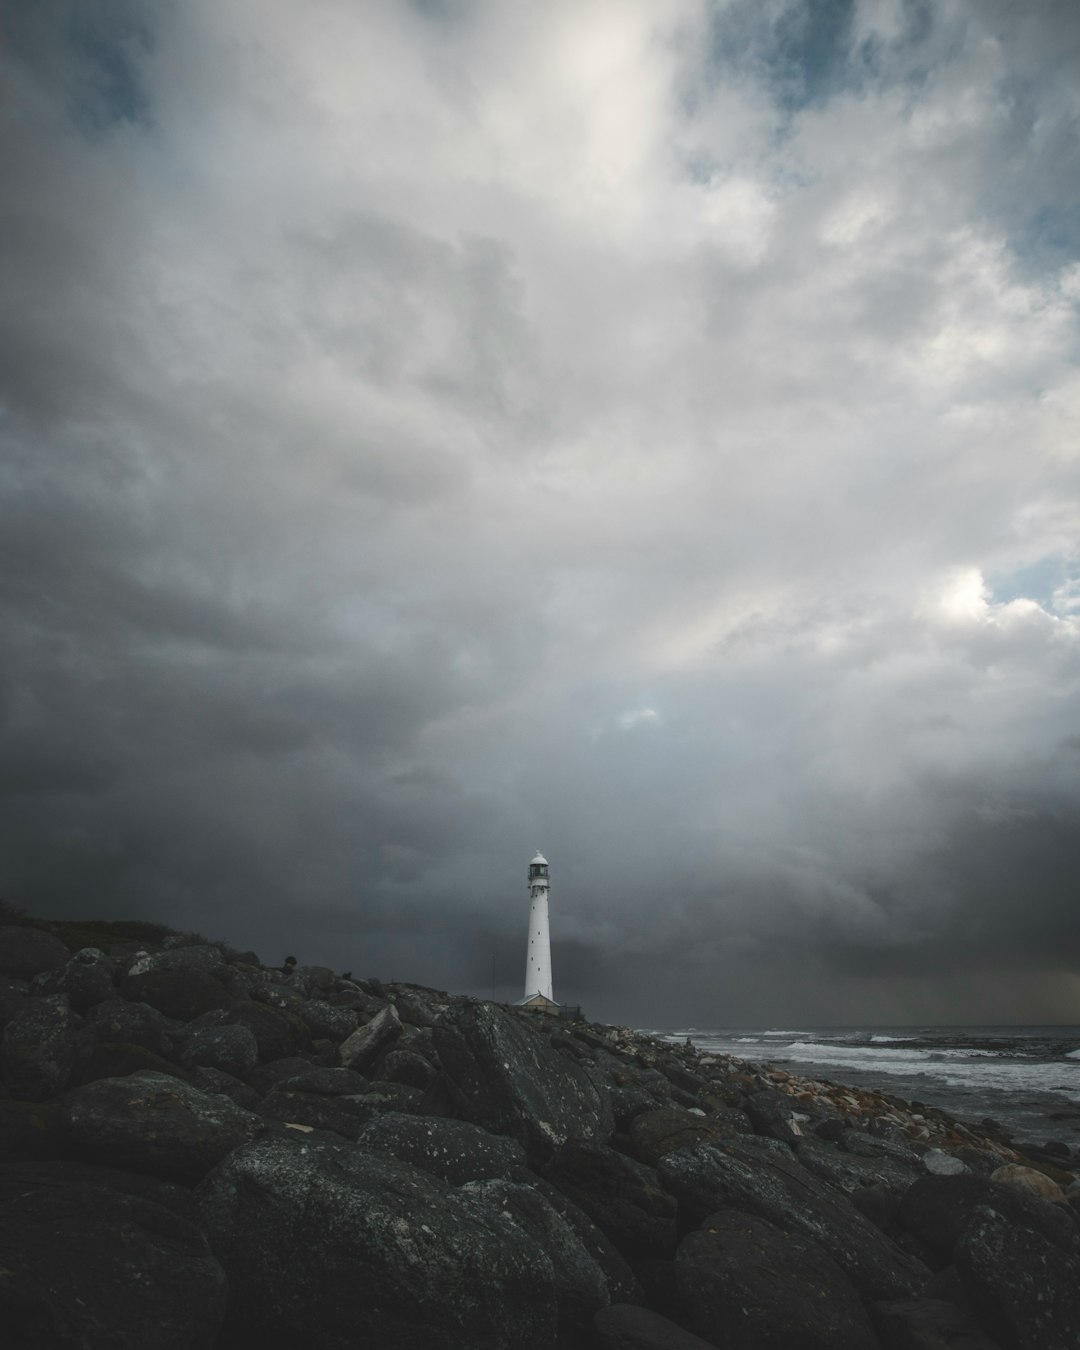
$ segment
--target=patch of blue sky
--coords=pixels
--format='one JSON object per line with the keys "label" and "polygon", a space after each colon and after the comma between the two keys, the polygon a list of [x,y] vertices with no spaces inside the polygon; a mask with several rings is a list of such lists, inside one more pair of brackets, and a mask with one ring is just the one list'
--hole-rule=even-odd
{"label": "patch of blue sky", "polygon": [[986,578],[992,604],[1005,604],[1017,599],[1029,599],[1047,609],[1054,608],[1054,596],[1070,583],[1080,581],[1080,559],[1059,555],[1050,555],[1024,567],[1005,572],[989,573]]}

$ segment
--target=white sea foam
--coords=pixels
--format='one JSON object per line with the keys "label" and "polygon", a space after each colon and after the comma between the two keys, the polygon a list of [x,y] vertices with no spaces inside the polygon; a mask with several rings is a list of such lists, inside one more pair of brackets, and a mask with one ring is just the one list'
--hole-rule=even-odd
{"label": "white sea foam", "polygon": [[1080,1048],[1070,1052],[1066,1056],[1066,1058],[1071,1059],[1076,1059],[1080,1060]]}

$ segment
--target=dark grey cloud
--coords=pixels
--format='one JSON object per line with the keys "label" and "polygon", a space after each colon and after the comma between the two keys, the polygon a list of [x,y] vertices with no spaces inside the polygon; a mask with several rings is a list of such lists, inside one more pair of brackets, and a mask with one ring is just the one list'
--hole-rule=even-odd
{"label": "dark grey cloud", "polygon": [[506,6],[436,5],[231,6],[56,2],[7,11],[0,224],[0,892],[43,913],[140,915],[363,972],[513,997],[520,974],[525,862],[538,845],[552,858],[556,984],[599,1016],[650,1023],[1076,1017],[1079,760],[1074,748],[1080,645],[1075,366],[1080,260],[1073,235],[1076,24],[1071,7],[870,2]]}

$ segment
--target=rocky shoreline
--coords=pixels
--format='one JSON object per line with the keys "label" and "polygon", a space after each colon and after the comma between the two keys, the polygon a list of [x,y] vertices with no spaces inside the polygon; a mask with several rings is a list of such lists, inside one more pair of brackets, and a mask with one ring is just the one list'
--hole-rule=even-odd
{"label": "rocky shoreline", "polygon": [[0,1322],[11,1350],[296,1350],[791,1350],[1074,1350],[1080,1343],[1080,1157],[1057,1141],[1011,1141],[992,1121],[973,1129],[934,1109],[705,1053],[625,1029],[565,1020],[404,984],[347,978],[315,965],[284,972],[216,944],[175,935],[141,948],[125,942],[74,951],[37,926],[0,927]]}

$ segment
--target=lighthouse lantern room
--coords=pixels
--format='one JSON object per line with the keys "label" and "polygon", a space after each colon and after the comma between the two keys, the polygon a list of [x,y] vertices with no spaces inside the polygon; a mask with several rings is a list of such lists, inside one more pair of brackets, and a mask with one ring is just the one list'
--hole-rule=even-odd
{"label": "lighthouse lantern room", "polygon": [[527,884],[530,896],[530,912],[524,995],[521,1006],[555,1009],[559,1006],[553,999],[548,904],[550,882],[548,862],[538,850],[529,865]]}

